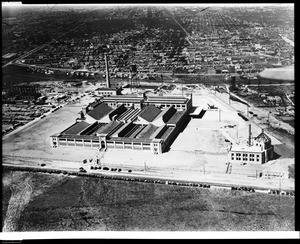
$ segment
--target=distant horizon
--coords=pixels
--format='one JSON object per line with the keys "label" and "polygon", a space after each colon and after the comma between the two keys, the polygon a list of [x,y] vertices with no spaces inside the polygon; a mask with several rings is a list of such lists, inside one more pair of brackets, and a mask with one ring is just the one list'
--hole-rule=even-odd
{"label": "distant horizon", "polygon": [[198,7],[204,7],[208,6],[213,7],[211,6],[218,7],[272,7],[279,6],[284,7],[282,6],[291,7],[295,5],[292,3],[196,3],[198,4],[192,3],[123,3],[117,4],[119,3],[107,4],[100,4],[102,3],[97,4],[93,3],[79,4],[74,3],[72,4],[49,4],[45,3],[39,4],[24,4],[21,2],[2,2],[2,7],[9,7],[13,8],[18,7],[52,7],[56,6],[67,7],[89,7],[94,6],[109,7],[118,6],[118,7],[122,6],[126,7],[127,6],[162,6],[179,7],[183,6]]}

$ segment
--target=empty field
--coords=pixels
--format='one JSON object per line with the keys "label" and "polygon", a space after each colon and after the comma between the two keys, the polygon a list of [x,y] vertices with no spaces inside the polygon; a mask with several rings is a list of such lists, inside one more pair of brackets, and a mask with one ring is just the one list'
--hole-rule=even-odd
{"label": "empty field", "polygon": [[[280,201],[278,196],[258,193],[235,192],[219,189],[206,189],[191,187],[164,185],[146,183],[99,179],[80,177],[65,177],[61,175],[50,175],[46,174],[5,171],[3,175],[4,182],[10,179],[10,184],[4,184],[2,200],[3,208],[9,209],[8,204],[13,204],[23,210],[17,218],[10,220],[15,223],[15,227],[12,231],[79,231],[83,230],[114,231],[240,231],[277,231],[281,230],[294,231],[294,198],[282,195]],[[20,185],[24,187],[30,186],[31,191],[27,191],[27,198],[30,197],[30,201],[14,203],[10,198],[8,189],[11,185]],[[17,195],[21,198],[24,191],[12,187],[12,195]],[[26,181],[28,185],[20,184],[21,181]]]}

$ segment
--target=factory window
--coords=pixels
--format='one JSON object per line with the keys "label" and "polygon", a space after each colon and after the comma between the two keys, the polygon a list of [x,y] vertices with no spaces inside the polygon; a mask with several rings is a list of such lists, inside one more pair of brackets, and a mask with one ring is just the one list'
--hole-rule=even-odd
{"label": "factory window", "polygon": [[250,161],[254,161],[254,154],[250,154],[250,158],[249,159]]}
{"label": "factory window", "polygon": [[236,160],[241,160],[241,153],[237,153],[236,156]]}
{"label": "factory window", "polygon": [[234,153],[231,153],[231,160],[234,160]]}
{"label": "factory window", "polygon": [[244,153],[243,156],[243,160],[247,161],[248,157],[248,156],[249,155]]}

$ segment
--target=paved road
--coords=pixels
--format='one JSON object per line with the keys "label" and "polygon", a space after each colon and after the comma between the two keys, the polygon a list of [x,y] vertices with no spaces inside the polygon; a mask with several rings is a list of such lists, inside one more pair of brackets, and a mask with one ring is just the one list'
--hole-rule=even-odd
{"label": "paved road", "polygon": [[287,42],[289,44],[294,47],[294,42],[289,39],[286,37],[280,34],[278,35],[281,36],[283,40]]}
{"label": "paved road", "polygon": [[50,44],[45,44],[43,45],[42,45],[33,49],[22,55],[18,57],[4,65],[1,67],[3,68],[16,62],[19,60],[24,58],[40,50]]}
{"label": "paved road", "polygon": [[19,60],[23,59],[28,56],[42,49],[55,42],[56,42],[56,40],[61,38],[62,37],[66,35],[72,31],[74,31],[79,28],[86,23],[82,23],[82,24],[77,26],[74,28],[69,30],[69,31],[62,34],[55,39],[47,43],[37,47],[18,57],[4,65],[1,67],[3,68],[9,65],[16,63],[18,63]]}
{"label": "paved road", "polygon": [[165,11],[169,13],[169,14],[173,19],[180,27],[186,34],[187,38],[187,42],[188,41],[190,45],[194,45],[194,44],[191,40],[191,36],[189,34],[185,29],[176,19],[173,14],[174,13],[172,13],[166,8],[165,7]]}
{"label": "paved road", "polygon": [[[255,189],[265,190],[266,194],[268,189],[277,190],[279,189],[278,179],[268,179],[258,178],[258,179],[247,177],[228,174],[203,174],[191,173],[185,175],[175,170],[171,173],[162,171],[152,171],[134,170],[130,173],[126,170],[131,166],[123,167],[123,172],[118,172],[99,170],[90,170],[90,164],[83,164],[80,162],[72,162],[71,164],[65,165],[63,161],[57,161],[46,159],[45,160],[41,159],[34,160],[30,163],[26,164],[27,159],[22,159],[22,157],[13,157],[5,156],[3,159],[3,166],[9,166],[21,169],[24,168],[30,168],[46,170],[59,170],[74,173],[79,172],[79,167],[82,167],[86,169],[86,174],[95,174],[107,176],[124,177],[130,179],[142,179],[146,182],[146,180],[160,180],[172,182],[173,181],[177,182],[196,183],[207,184],[214,186],[228,188],[232,186],[238,186],[251,187]],[[280,189],[284,191],[294,191],[294,185],[292,181],[287,179],[282,179]],[[113,168],[110,164],[105,164],[106,167]],[[44,167],[39,166],[38,164],[45,163]]]}
{"label": "paved road", "polygon": [[295,85],[294,81],[293,83],[279,83],[265,84],[256,84],[246,85],[246,87],[250,87],[257,86],[255,87],[262,86],[291,86]]}

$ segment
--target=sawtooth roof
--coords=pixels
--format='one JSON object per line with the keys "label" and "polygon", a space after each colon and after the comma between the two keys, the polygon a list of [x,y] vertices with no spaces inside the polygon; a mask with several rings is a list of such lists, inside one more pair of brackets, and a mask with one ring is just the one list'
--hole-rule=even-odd
{"label": "sawtooth roof", "polygon": [[161,112],[162,111],[158,108],[152,105],[151,105],[147,107],[139,114],[139,118],[140,117],[149,122],[152,122]]}
{"label": "sawtooth roof", "polygon": [[74,135],[78,134],[83,130],[89,126],[90,126],[90,124],[84,121],[82,121],[77,123],[76,123],[71,126],[61,133],[64,133],[62,134]]}
{"label": "sawtooth roof", "polygon": [[106,115],[110,113],[113,109],[104,103],[101,103],[101,104],[97,106],[92,110],[87,113],[87,115],[88,115],[95,119],[95,120],[99,120],[105,116]]}

